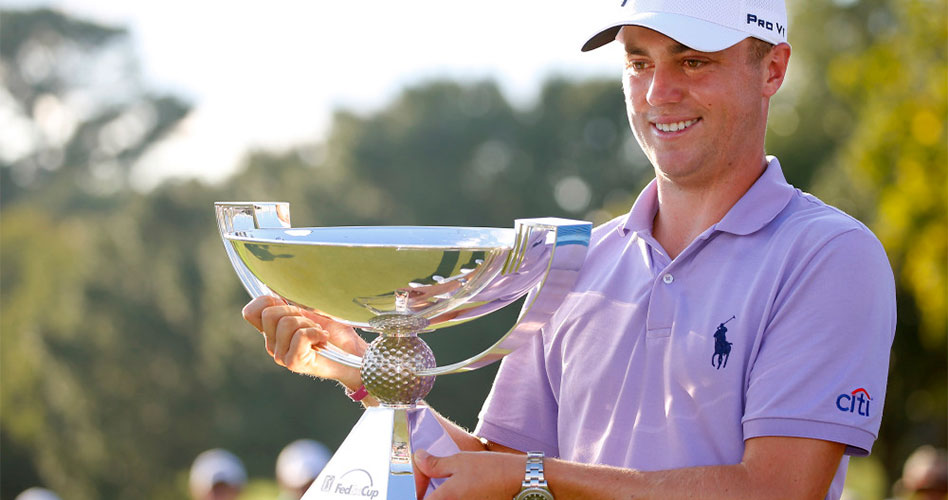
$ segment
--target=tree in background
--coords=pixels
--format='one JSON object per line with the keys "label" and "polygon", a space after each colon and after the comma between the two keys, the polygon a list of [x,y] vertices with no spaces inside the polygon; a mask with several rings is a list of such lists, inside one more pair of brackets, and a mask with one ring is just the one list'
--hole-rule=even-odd
{"label": "tree in background", "polygon": [[1,203],[5,206],[27,195],[37,202],[37,196],[51,209],[64,212],[127,189],[130,166],[188,112],[189,105],[172,96],[157,95],[147,90],[140,80],[135,56],[126,30],[73,19],[54,10],[2,11],[3,28],[0,32],[0,73],[3,83],[0,89],[0,114],[4,119],[4,133],[0,138],[0,181],[5,186]]}
{"label": "tree in background", "polygon": [[[168,381],[168,376],[152,378],[152,372],[162,374],[173,360],[148,347],[172,338],[153,334],[164,325],[147,294],[149,256],[134,246],[135,232],[127,233],[130,220],[121,216],[123,205],[135,194],[128,190],[128,171],[132,164],[186,114],[190,106],[173,97],[152,94],[141,84],[126,30],[74,19],[53,10],[3,11],[0,35],[0,114],[4,118],[0,146],[0,181],[2,185],[2,233],[0,282],[3,414],[0,418],[0,438],[4,450],[1,495],[8,497],[40,480],[76,499],[118,496],[150,481],[148,470],[174,450],[149,448],[141,436],[160,431],[161,412],[168,410],[160,396],[142,381]],[[124,263],[143,264],[138,272],[125,272]],[[126,403],[130,397],[144,402],[137,407]],[[133,254],[134,260],[120,261],[123,252]]]}
{"label": "tree in background", "polygon": [[873,35],[859,37],[850,50],[830,52],[825,80],[834,96],[852,119],[845,135],[824,168],[815,188],[867,223],[882,241],[894,270],[898,287],[899,315],[881,440],[876,450],[893,480],[905,458],[919,445],[932,442],[944,447],[946,439],[945,417],[948,412],[948,374],[945,359],[948,329],[948,166],[948,8],[944,2],[929,0],[909,0],[894,2],[864,2],[851,8],[855,23]]}

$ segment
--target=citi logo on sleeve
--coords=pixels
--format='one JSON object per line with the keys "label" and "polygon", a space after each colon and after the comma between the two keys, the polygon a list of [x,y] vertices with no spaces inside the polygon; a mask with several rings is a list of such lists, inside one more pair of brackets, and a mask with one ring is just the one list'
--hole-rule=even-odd
{"label": "citi logo on sleeve", "polygon": [[839,411],[853,413],[868,417],[870,414],[870,403],[872,399],[866,389],[862,388],[857,388],[848,394],[844,393],[839,395],[836,400],[836,406]]}

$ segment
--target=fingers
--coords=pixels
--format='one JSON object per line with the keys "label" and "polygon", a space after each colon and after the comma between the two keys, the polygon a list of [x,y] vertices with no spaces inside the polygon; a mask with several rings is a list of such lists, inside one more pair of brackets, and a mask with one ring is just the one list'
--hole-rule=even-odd
{"label": "fingers", "polygon": [[414,453],[414,462],[416,469],[416,490],[419,499],[426,498],[430,500],[454,500],[466,497],[459,493],[458,486],[452,483],[450,479],[441,485],[430,495],[425,497],[430,479],[446,477],[454,475],[453,467],[458,455],[440,457],[432,455],[425,450],[419,450]]}
{"label": "fingers", "polygon": [[[321,327],[328,332],[340,332],[351,341],[358,336],[351,328],[315,312],[301,309],[289,305],[280,298],[272,296],[260,296],[255,298],[242,309],[243,318],[250,323],[259,331],[266,333],[278,321],[280,316],[287,314],[302,315]],[[277,307],[281,309],[267,311],[270,307]],[[263,316],[266,311],[268,319]]]}
{"label": "fingers", "polygon": [[416,467],[428,478],[439,478],[451,475],[450,466],[451,456],[445,457],[440,457],[432,455],[425,450],[419,450],[414,453],[414,462]]}
{"label": "fingers", "polygon": [[453,455],[441,457],[434,456],[424,450],[419,450],[414,453],[414,462],[419,472],[429,478],[446,478],[431,495],[426,496],[424,500],[439,500],[512,498],[520,488],[522,482],[525,458],[522,454],[517,454],[482,452],[460,452]]}
{"label": "fingers", "polygon": [[360,356],[363,355],[367,345],[363,339],[349,326],[312,311],[306,310],[299,310],[302,315],[311,320],[329,334],[330,338],[330,342],[350,353]]}
{"label": "fingers", "polygon": [[242,309],[243,318],[254,326],[258,331],[263,331],[262,318],[262,312],[268,307],[276,305],[283,304],[281,300],[275,297],[269,296],[260,296],[255,298]]}
{"label": "fingers", "polygon": [[[293,317],[299,320],[303,319],[299,314],[298,308],[283,304],[285,305],[272,305],[263,309],[261,316],[261,333],[265,336],[266,342],[266,349],[271,355],[275,356],[277,347],[277,334],[280,322],[287,317]],[[312,326],[311,322],[305,326]]]}
{"label": "fingers", "polygon": [[[304,354],[309,354],[314,346],[319,346],[325,343],[328,336],[323,329],[313,323],[305,317],[296,315],[285,315],[280,318],[276,327],[274,349],[273,355],[276,362],[289,368],[287,359],[298,359]],[[302,348],[307,350],[298,350]]]}
{"label": "fingers", "polygon": [[302,310],[301,309],[301,313],[308,318],[325,329],[327,329],[335,322],[331,319],[327,317],[312,311]]}
{"label": "fingers", "polygon": [[419,451],[415,453],[415,463],[413,463],[415,484],[415,489],[417,496],[417,500],[422,500],[427,492],[430,482],[430,478],[419,469],[417,463]]}
{"label": "fingers", "polygon": [[347,369],[333,363],[319,363],[314,349],[320,349],[331,343],[347,352],[361,355],[368,344],[350,327],[314,312],[290,305],[276,297],[263,296],[254,299],[244,307],[242,312],[245,319],[261,332],[265,339],[266,350],[273,358],[276,363],[298,373],[304,373],[323,378],[330,378],[341,381],[348,386],[357,387],[362,382],[352,384],[360,379],[358,369],[353,370]]}
{"label": "fingers", "polygon": [[292,333],[288,349],[277,362],[292,371],[300,373],[306,373],[310,372],[316,359],[314,349],[324,347],[327,342],[328,336],[325,331],[317,326],[311,327],[301,328]]}
{"label": "fingers", "polygon": [[304,316],[299,308],[278,302],[277,306],[268,301],[259,301],[255,300],[244,309],[250,309],[246,315],[257,315],[257,310],[261,305],[265,306],[259,314],[260,329],[265,338],[267,351],[273,358],[276,363],[296,372],[312,372],[314,367],[309,366],[313,361],[313,347],[324,347],[329,338],[327,332],[307,316]]}

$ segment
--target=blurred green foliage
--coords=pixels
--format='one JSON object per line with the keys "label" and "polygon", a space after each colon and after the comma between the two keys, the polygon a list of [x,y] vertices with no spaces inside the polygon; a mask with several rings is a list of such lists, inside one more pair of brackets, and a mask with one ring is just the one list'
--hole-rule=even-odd
{"label": "blurred green foliage", "polygon": [[[74,498],[183,498],[190,461],[203,449],[222,446],[241,456],[253,477],[270,478],[281,446],[305,436],[337,447],[361,412],[334,386],[287,373],[266,356],[261,340],[237,313],[247,299],[222,250],[211,208],[214,200],[289,200],[295,225],[417,224],[510,226],[513,217],[566,216],[602,221],[624,212],[653,173],[628,130],[619,81],[548,80],[535,104],[523,110],[511,106],[493,82],[430,81],[408,89],[381,110],[364,116],[339,109],[327,138],[281,152],[257,151],[246,156],[238,173],[220,186],[172,180],[145,194],[128,188],[131,165],[187,114],[190,105],[174,97],[152,94],[141,84],[125,30],[77,20],[53,10],[2,11],[0,112],[6,119],[0,151],[0,406],[0,498],[10,498],[31,485],[42,484]],[[794,52],[790,79],[773,104],[767,151],[780,157],[789,179],[867,221],[886,245],[899,285],[900,315],[883,426],[872,463],[855,467],[895,480],[905,457],[922,442],[945,446],[946,396],[946,143],[948,89],[946,11],[942,1],[806,1],[792,7]],[[446,415],[470,428],[497,367],[440,378],[428,401]],[[444,365],[483,348],[514,319],[515,308],[426,338]]]}
{"label": "blurred green foliage", "polygon": [[894,269],[898,286],[899,320],[892,356],[885,411],[880,436],[893,438],[878,440],[874,451],[894,482],[898,477],[902,461],[922,442],[945,446],[948,382],[946,335],[948,327],[948,138],[948,3],[931,0],[909,0],[894,2],[862,2],[847,9],[864,30],[857,30],[847,48],[826,55],[826,83],[832,95],[852,121],[813,185],[814,191],[867,223],[882,241]]}

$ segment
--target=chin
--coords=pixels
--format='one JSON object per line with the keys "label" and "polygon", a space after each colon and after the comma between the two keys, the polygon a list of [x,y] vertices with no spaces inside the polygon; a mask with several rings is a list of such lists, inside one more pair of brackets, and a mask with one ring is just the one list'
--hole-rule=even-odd
{"label": "chin", "polygon": [[665,159],[653,162],[656,172],[664,177],[673,180],[684,181],[695,177],[700,171],[700,165],[696,166],[689,161],[683,160],[670,160]]}

